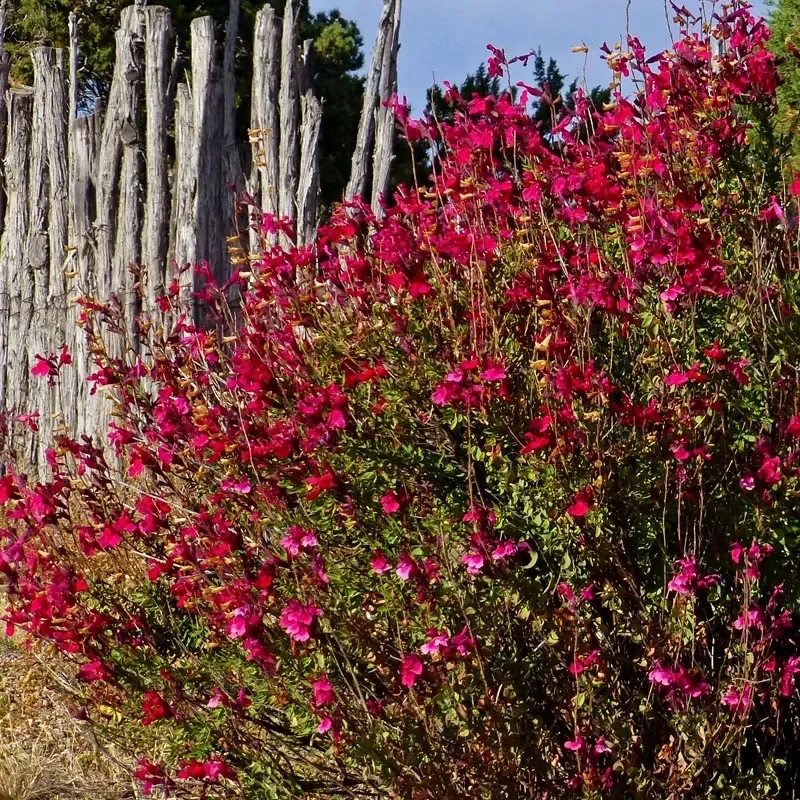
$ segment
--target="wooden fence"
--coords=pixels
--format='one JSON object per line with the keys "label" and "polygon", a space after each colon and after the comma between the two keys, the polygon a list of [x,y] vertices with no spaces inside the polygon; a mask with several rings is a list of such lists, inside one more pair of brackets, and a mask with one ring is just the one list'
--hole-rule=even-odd
{"label": "wooden fence", "polygon": [[[129,331],[134,331],[136,314],[154,311],[156,299],[178,274],[174,265],[207,261],[214,276],[224,281],[230,273],[230,257],[226,243],[238,225],[231,184],[249,193],[265,212],[295,219],[299,243],[313,243],[318,217],[320,131],[325,119],[325,99],[314,90],[313,43],[299,41],[297,19],[299,0],[287,0],[282,21],[268,4],[258,13],[254,35],[250,142],[237,142],[234,124],[234,60],[241,0],[231,0],[220,64],[213,20],[204,16],[191,24],[191,65],[183,65],[177,54],[169,10],[140,2],[124,10],[116,37],[115,66],[106,107],[80,117],[78,87],[74,78],[79,58],[78,20],[71,16],[67,70],[63,50],[43,47],[33,50],[33,87],[7,89],[11,58],[2,45],[5,0],[0,7],[0,129],[0,154],[4,154],[0,186],[0,410],[14,414],[39,413],[39,434],[16,441],[17,457],[43,467],[43,449],[57,429],[68,429],[74,435],[96,435],[106,428],[107,414],[103,397],[91,396],[85,379],[92,366],[82,332],[76,326],[78,296],[121,299]],[[388,190],[394,120],[383,104],[395,92],[401,0],[385,0],[365,85],[364,104],[346,195],[370,198],[377,208],[378,198]],[[52,353],[66,342],[76,367],[66,374],[57,393],[31,374],[36,354]],[[146,264],[148,279],[141,302],[137,298],[131,264]],[[191,287],[191,270],[179,278]]]}

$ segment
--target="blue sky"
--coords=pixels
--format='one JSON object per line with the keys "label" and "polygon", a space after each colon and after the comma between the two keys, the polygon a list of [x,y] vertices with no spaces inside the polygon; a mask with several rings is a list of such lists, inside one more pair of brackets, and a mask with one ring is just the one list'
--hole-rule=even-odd
{"label": "blue sky", "polygon": [[[488,42],[503,48],[509,56],[525,53],[541,45],[545,58],[554,57],[571,78],[585,76],[589,86],[607,82],[608,71],[600,57],[599,47],[604,41],[611,45],[625,35],[627,0],[403,0],[403,10],[399,64],[399,93],[407,96],[416,113],[423,109],[426,88],[436,79],[440,84],[443,80],[460,81],[486,59]],[[654,54],[664,48],[670,40],[663,0],[630,0],[630,32],[641,39],[648,51]],[[356,21],[364,35],[366,58],[368,64],[383,0],[311,0],[312,11],[339,9],[343,15]],[[584,43],[590,48],[589,57],[571,52],[571,46]],[[765,0],[755,0],[754,7],[758,13],[765,13]],[[679,0],[691,9],[698,7],[697,0]],[[528,78],[524,70],[514,75],[518,81]]]}

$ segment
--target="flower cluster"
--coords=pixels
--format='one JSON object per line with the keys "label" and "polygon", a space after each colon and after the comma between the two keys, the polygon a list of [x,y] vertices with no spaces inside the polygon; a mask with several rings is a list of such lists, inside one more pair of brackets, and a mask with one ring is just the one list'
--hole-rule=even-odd
{"label": "flower cluster", "polygon": [[[288,223],[252,213],[260,248],[242,270],[237,315],[204,268],[205,328],[190,324],[176,284],[160,304],[169,326],[140,318],[141,353],[106,347],[99,319],[112,312],[88,300],[81,318],[97,362],[91,381],[115,400],[108,448],[60,435],[48,453],[51,478],[37,485],[10,467],[0,480],[0,569],[8,586],[7,624],[57,648],[75,665],[80,713],[102,730],[156,739],[165,763],[142,760],[135,774],[145,791],[184,796],[302,796],[438,797],[765,796],[794,780],[800,713],[795,683],[800,663],[795,617],[800,585],[792,565],[800,553],[800,387],[800,262],[787,221],[797,210],[799,192],[786,190],[770,126],[778,77],[765,25],[737,0],[702,19],[676,8],[681,35],[672,48],[650,59],[636,37],[603,52],[617,84],[633,76],[635,92],[599,109],[580,91],[569,109],[550,97],[554,123],[546,137],[529,112],[530,86],[513,96],[460,98],[452,89],[453,121],[413,120],[399,99],[392,104],[407,140],[428,142],[435,167],[430,186],[399,188],[380,216],[358,199],[333,211],[313,247],[283,249],[270,242]],[[66,351],[38,359],[33,379],[52,380],[70,365]],[[493,48],[488,70],[499,77],[528,63]]]}

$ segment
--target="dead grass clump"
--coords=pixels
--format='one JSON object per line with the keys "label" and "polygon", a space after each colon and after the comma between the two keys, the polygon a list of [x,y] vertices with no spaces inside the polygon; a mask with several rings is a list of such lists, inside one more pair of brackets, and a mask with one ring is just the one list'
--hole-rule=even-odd
{"label": "dead grass clump", "polygon": [[3,637],[0,630],[0,800],[119,800],[136,797],[126,765],[110,750],[97,741],[85,724],[77,721],[70,715],[57,665],[42,654],[25,651]]}

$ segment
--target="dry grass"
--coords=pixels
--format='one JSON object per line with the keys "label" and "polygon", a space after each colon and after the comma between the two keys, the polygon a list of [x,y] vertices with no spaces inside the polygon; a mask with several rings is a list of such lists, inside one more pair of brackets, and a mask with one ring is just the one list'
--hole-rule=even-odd
{"label": "dry grass", "polygon": [[136,796],[124,764],[97,741],[85,725],[73,719],[68,710],[62,683],[65,678],[59,675],[57,662],[36,653],[27,652],[5,639],[0,630],[0,800],[120,800]]}

